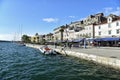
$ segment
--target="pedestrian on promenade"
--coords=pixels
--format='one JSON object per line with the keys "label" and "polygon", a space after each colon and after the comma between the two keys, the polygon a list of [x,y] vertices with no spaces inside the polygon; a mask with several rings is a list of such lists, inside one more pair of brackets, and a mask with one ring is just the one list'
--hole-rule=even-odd
{"label": "pedestrian on promenade", "polygon": [[66,44],[64,44],[63,47],[66,48]]}
{"label": "pedestrian on promenade", "polygon": [[82,48],[82,42],[79,42],[79,47]]}
{"label": "pedestrian on promenade", "polygon": [[98,42],[98,47],[100,47],[100,42]]}
{"label": "pedestrian on promenade", "polygon": [[72,43],[70,43],[69,46],[70,50],[72,46]]}
{"label": "pedestrian on promenade", "polygon": [[61,47],[61,51],[65,49],[66,45],[65,47],[65,44],[62,44]]}
{"label": "pedestrian on promenade", "polygon": [[95,42],[94,41],[91,43],[93,48],[95,46]]}
{"label": "pedestrian on promenade", "polygon": [[55,48],[57,48],[57,43],[55,41]]}

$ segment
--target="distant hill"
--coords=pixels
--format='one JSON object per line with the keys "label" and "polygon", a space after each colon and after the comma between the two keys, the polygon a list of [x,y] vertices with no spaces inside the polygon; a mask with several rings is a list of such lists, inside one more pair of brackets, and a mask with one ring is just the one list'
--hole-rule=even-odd
{"label": "distant hill", "polygon": [[12,41],[0,40],[0,42],[10,42]]}

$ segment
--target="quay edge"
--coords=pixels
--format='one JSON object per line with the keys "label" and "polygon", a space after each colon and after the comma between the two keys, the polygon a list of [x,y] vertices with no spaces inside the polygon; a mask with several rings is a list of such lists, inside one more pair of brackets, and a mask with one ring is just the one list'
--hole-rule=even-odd
{"label": "quay edge", "polygon": [[[120,71],[120,60],[115,58],[104,57],[96,55],[88,54],[79,52],[71,51],[67,50],[57,49],[54,48],[55,51],[63,55],[73,56],[78,58],[86,60],[91,61],[104,65],[111,67],[115,69],[119,69]],[[40,46],[41,45],[30,44],[26,44],[27,47],[30,47],[38,49]]]}
{"label": "quay edge", "polygon": [[72,56],[82,59],[95,62],[100,64],[108,66],[116,69],[120,69],[120,60],[118,59],[113,58],[103,57],[95,55],[94,55],[83,53],[71,51],[66,51],[68,50],[64,51],[59,49],[56,49],[54,50],[61,54],[65,55]]}

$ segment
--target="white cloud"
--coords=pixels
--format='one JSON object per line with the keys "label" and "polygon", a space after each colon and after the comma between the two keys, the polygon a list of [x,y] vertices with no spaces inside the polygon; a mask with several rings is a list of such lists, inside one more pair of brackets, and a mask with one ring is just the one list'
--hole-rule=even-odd
{"label": "white cloud", "polygon": [[69,16],[69,18],[75,18],[75,16]]}
{"label": "white cloud", "polygon": [[83,20],[87,19],[85,18],[80,18],[80,21]]}
{"label": "white cloud", "polygon": [[42,20],[46,22],[57,22],[59,20],[56,18],[43,18]]}
{"label": "white cloud", "polygon": [[105,9],[104,7],[104,12],[107,14],[113,10],[113,8],[111,7],[106,7]]}
{"label": "white cloud", "polygon": [[113,14],[120,15],[120,7],[117,7],[116,10],[111,12]]}
{"label": "white cloud", "polygon": [[15,40],[15,41],[20,40],[20,35],[7,34],[0,34],[0,40],[6,40],[10,41]]}
{"label": "white cloud", "polygon": [[120,15],[120,7],[113,8],[111,7],[107,7],[103,9],[105,14],[107,15],[111,14]]}

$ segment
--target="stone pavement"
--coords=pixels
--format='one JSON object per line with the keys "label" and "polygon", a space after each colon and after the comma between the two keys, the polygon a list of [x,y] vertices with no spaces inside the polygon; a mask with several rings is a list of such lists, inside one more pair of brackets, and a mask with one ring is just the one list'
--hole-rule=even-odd
{"label": "stone pavement", "polygon": [[[68,50],[71,51],[84,53],[89,54],[95,55],[103,57],[115,58],[120,60],[120,47],[91,47],[84,49],[86,48],[78,48],[72,47],[71,49],[67,47],[65,48],[64,49],[64,50]],[[54,49],[56,47],[49,45],[50,48]],[[57,46],[57,49],[61,49],[61,47],[59,46]]]}

